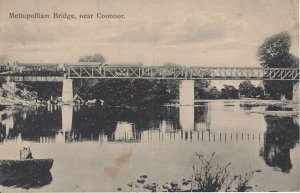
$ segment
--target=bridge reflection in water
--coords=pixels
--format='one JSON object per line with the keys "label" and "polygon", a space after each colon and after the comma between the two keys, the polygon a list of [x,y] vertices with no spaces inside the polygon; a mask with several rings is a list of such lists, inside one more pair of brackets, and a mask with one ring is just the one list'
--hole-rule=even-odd
{"label": "bridge reflection in water", "polygon": [[[261,146],[259,154],[265,161],[267,165],[282,172],[288,173],[292,167],[290,156],[290,151],[299,141],[299,120],[296,118],[288,117],[282,118],[265,116],[266,130],[236,130],[231,128],[225,129],[212,128],[212,114],[211,103],[201,103],[197,106],[182,106],[178,107],[172,106],[160,107],[159,109],[153,108],[142,109],[130,108],[97,108],[93,106],[52,106],[36,108],[24,108],[12,111],[5,110],[0,112],[0,140],[2,143],[9,142],[17,142],[28,141],[40,143],[56,143],[65,144],[85,142],[102,143],[172,143],[176,142],[191,143],[233,143],[241,145],[245,144]],[[222,110],[238,108],[240,110],[245,111],[245,105],[239,105],[225,104]]]}
{"label": "bridge reflection in water", "polygon": [[220,138],[222,142],[229,141],[260,138],[256,133],[237,133],[223,132],[217,133],[210,130],[211,120],[210,104],[196,106],[179,106],[181,107],[170,106],[157,110],[158,109],[136,110],[123,108],[117,109],[109,109],[84,106],[70,106],[66,105],[61,107],[50,105],[46,108],[42,107],[37,109],[21,109],[13,113],[10,111],[1,111],[1,140],[13,140],[32,141],[44,143],[62,143],[86,141],[113,142],[136,142],[159,139],[159,141],[163,140],[163,135],[168,136],[173,136],[172,139],[184,140],[188,139],[193,140],[206,141],[215,141]]}

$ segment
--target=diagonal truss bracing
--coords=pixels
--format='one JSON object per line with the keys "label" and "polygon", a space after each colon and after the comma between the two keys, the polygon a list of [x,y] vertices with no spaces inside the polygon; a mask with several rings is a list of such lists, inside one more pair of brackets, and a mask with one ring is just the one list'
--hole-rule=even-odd
{"label": "diagonal truss bracing", "polygon": [[187,79],[187,67],[164,67],[156,66],[140,67],[120,66],[116,67],[112,66],[68,66],[67,72],[68,78],[115,78],[148,79]]}
{"label": "diagonal truss bracing", "polygon": [[202,79],[227,80],[225,79],[237,80],[241,80],[245,79],[250,80],[299,80],[299,69],[295,68],[254,68],[220,67],[179,67],[149,66],[81,66],[75,65],[73,66],[68,66],[67,71],[67,77],[72,79],[81,78],[113,78],[146,79],[192,79],[190,80]]}

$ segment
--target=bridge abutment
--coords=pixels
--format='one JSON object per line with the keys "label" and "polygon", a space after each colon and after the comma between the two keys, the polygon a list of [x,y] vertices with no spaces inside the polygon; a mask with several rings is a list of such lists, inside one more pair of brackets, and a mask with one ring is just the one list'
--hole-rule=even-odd
{"label": "bridge abutment", "polygon": [[194,80],[183,80],[180,82],[179,91],[179,101],[180,105],[194,105]]}
{"label": "bridge abutment", "polygon": [[299,82],[297,81],[298,82],[294,82],[293,85],[293,102],[299,102]]}
{"label": "bridge abutment", "polygon": [[71,79],[63,79],[63,83],[62,98],[62,102],[65,103],[69,103],[73,102],[73,83],[72,85],[73,80]]}

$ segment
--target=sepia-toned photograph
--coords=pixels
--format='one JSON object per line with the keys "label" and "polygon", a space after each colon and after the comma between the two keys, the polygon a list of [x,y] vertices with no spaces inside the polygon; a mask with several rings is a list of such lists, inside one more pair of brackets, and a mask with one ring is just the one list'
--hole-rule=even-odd
{"label": "sepia-toned photograph", "polygon": [[70,0],[0,0],[0,193],[21,192],[259,192],[300,192],[299,87],[299,0],[293,0]]}

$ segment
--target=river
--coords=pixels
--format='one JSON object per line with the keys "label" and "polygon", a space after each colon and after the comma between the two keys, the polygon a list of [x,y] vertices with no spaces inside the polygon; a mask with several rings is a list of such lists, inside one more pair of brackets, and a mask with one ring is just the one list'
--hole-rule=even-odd
{"label": "river", "polygon": [[1,111],[0,128],[0,153],[1,159],[19,159],[19,150],[24,146],[30,146],[34,158],[54,158],[54,163],[51,172],[35,179],[9,177],[4,174],[0,174],[0,192],[7,192],[35,192],[116,191],[119,186],[124,191],[131,191],[126,184],[137,179],[141,175],[148,175],[147,181],[161,183],[191,177],[193,171],[192,166],[197,165],[199,161],[195,155],[195,151],[208,156],[215,152],[215,162],[221,165],[231,162],[230,171],[235,174],[242,174],[249,171],[256,171],[250,182],[253,191],[296,191],[299,187],[299,118],[291,117],[274,117],[250,112],[255,109],[268,110],[268,106],[256,105],[243,101],[212,101],[210,102],[200,102],[193,106],[167,106],[151,108],[117,107],[71,106],[64,106],[18,107]]}

